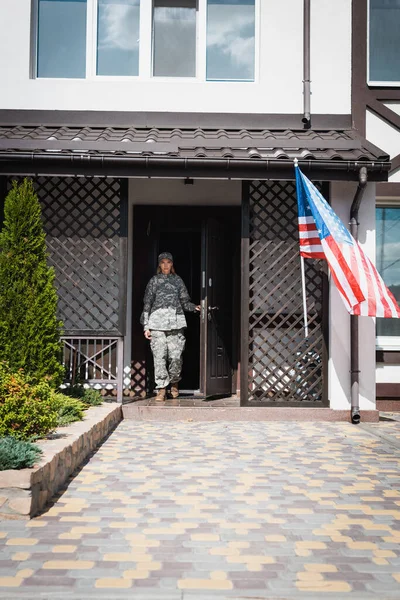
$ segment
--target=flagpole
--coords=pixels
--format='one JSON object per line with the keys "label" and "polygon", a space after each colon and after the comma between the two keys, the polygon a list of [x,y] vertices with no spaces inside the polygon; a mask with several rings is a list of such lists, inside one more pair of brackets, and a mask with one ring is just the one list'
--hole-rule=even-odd
{"label": "flagpole", "polygon": [[304,257],[300,255],[301,265],[302,287],[303,303],[304,325],[305,334],[305,338],[308,338],[308,319],[307,308],[306,291],[305,276]]}
{"label": "flagpole", "polygon": [[[304,257],[300,255],[301,267],[302,289],[303,304],[304,326],[305,334],[305,338],[308,338],[308,319],[307,304],[306,291],[305,274],[305,270]],[[298,160],[296,157],[294,160],[294,167],[298,169]]]}

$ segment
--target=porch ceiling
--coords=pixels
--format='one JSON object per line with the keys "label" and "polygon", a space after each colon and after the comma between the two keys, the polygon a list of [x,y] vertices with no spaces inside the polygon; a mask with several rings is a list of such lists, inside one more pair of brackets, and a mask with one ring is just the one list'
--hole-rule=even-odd
{"label": "porch ceiling", "polygon": [[363,138],[354,129],[285,129],[194,127],[105,126],[2,124],[0,120],[0,173],[82,174],[91,175],[133,176],[255,178],[293,178],[293,159],[297,158],[304,172],[315,178],[330,179],[357,180],[360,166],[367,166],[370,180],[385,181],[390,167],[389,156]]}

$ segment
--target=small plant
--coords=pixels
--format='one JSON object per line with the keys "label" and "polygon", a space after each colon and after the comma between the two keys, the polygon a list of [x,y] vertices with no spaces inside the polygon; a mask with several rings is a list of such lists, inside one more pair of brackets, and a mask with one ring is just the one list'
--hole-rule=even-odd
{"label": "small plant", "polygon": [[83,402],[75,398],[70,397],[60,393],[56,393],[58,394],[53,394],[53,399],[55,404],[57,408],[58,422],[58,426],[64,426],[69,424],[73,422],[82,420],[84,414],[85,406]]}
{"label": "small plant", "polygon": [[39,459],[43,451],[36,445],[32,443],[19,440],[12,437],[6,437],[1,439],[0,440],[0,470],[31,468]]}
{"label": "small plant", "polygon": [[102,404],[103,402],[103,398],[99,391],[91,388],[84,389],[84,393],[81,399],[84,404],[88,406],[97,406]]}
{"label": "small plant", "polygon": [[48,383],[43,381],[36,384],[31,383],[22,370],[13,372],[6,363],[0,361],[0,437],[6,437],[10,436],[22,440],[28,441],[38,437],[43,437],[57,426],[57,411],[53,399],[53,391]]}

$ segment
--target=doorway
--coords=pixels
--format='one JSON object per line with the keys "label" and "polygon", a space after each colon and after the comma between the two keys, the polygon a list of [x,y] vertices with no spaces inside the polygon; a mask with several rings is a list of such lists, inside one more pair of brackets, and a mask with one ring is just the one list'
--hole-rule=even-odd
{"label": "doorway", "polygon": [[183,279],[193,302],[202,306],[201,313],[185,313],[187,324],[182,376],[180,388],[183,397],[210,398],[228,396],[237,392],[238,385],[240,326],[240,207],[233,206],[225,207],[152,206],[134,205],[133,248],[133,320],[132,343],[132,386],[135,396],[139,398],[152,397],[154,388],[153,363],[149,345],[144,338],[142,328],[139,323],[145,287],[156,270],[158,253],[168,251],[173,254],[175,270]]}
{"label": "doorway", "polygon": [[[173,255],[175,269],[177,273],[183,280],[187,288],[192,301],[196,304],[200,303],[201,290],[200,285],[201,253],[201,230],[194,229],[189,231],[176,230],[160,230],[159,237],[158,252],[168,251]],[[180,382],[180,388],[181,394],[191,394],[200,393],[200,314],[196,313],[185,313],[187,328],[185,332],[186,341],[183,359],[185,367],[182,372],[182,378]]]}

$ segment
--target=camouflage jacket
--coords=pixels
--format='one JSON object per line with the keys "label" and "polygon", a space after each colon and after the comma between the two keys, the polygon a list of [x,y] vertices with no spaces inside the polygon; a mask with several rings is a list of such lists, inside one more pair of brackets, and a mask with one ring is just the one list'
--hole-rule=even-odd
{"label": "camouflage jacket", "polygon": [[164,330],[164,331],[183,328],[187,326],[184,311],[195,312],[195,306],[191,301],[185,285],[181,277],[175,274],[166,275],[158,274],[151,278],[146,288],[144,299],[143,311],[140,320],[145,330]]}

